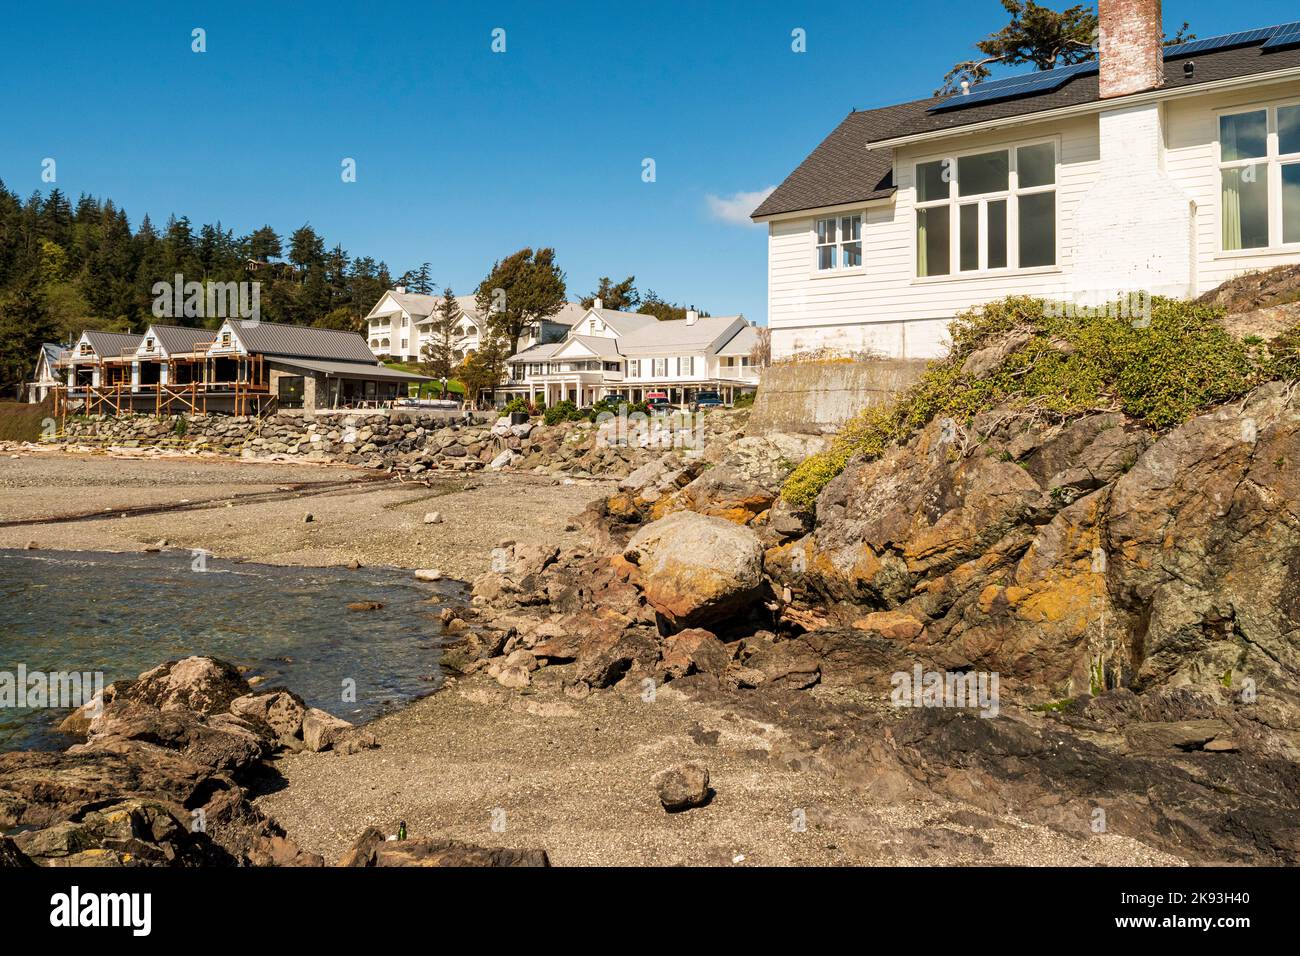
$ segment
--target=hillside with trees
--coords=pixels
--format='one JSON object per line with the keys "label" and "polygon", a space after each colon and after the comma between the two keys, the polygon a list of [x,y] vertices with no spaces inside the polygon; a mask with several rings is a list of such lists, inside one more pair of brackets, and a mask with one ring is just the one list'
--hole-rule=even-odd
{"label": "hillside with trees", "polygon": [[[112,201],[83,195],[74,203],[57,187],[44,196],[36,191],[24,201],[0,182],[0,393],[8,393],[31,373],[39,345],[45,341],[67,341],[87,328],[141,332],[153,320],[154,284],[181,275],[190,283],[259,281],[262,320],[359,331],[364,316],[384,292],[406,278],[412,286],[428,285],[428,262],[394,281],[386,264],[367,257],[352,257],[340,244],[331,244],[308,223],[283,237],[269,224],[240,237],[219,222],[195,226],[187,216],[171,217],[159,227],[146,214],[133,231],[126,212]],[[167,318],[169,324],[215,326],[219,319]]]}

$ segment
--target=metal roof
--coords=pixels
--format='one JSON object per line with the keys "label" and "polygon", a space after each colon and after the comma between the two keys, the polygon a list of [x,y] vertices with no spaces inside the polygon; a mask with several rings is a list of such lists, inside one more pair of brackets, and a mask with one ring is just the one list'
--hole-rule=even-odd
{"label": "metal roof", "polygon": [[143,335],[86,330],[83,334],[99,358],[120,357],[124,351],[133,352],[143,340]]}
{"label": "metal roof", "polygon": [[259,353],[269,356],[287,356],[348,362],[375,362],[375,357],[363,337],[357,333],[260,321],[255,323],[248,320],[231,320],[230,325],[236,335],[250,353]]}
{"label": "metal roof", "polygon": [[192,353],[197,345],[212,342],[217,334],[213,329],[154,325],[145,332],[153,331],[158,343],[168,355]]}
{"label": "metal roof", "polygon": [[346,362],[311,359],[268,356],[268,364],[287,367],[296,370],[317,373],[323,373],[331,377],[350,379],[385,381],[415,382],[432,381],[427,377],[418,375],[380,365],[357,362]]}

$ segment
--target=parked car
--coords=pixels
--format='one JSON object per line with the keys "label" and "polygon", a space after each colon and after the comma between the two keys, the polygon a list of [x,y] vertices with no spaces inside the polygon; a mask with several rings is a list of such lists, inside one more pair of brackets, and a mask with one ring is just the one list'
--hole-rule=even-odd
{"label": "parked car", "polygon": [[699,391],[691,405],[691,410],[696,412],[714,408],[720,408],[724,407],[724,402],[720,394],[715,391]]}
{"label": "parked car", "polygon": [[666,393],[662,392],[650,392],[646,394],[645,403],[651,412],[662,414],[672,411],[674,407]]}

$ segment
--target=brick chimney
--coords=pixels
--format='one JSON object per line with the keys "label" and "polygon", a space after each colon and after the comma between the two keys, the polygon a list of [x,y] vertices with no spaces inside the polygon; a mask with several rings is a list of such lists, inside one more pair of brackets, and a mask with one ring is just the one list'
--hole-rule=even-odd
{"label": "brick chimney", "polygon": [[1099,0],[1099,96],[1104,99],[1152,90],[1164,83],[1163,57],[1163,36],[1161,0]]}

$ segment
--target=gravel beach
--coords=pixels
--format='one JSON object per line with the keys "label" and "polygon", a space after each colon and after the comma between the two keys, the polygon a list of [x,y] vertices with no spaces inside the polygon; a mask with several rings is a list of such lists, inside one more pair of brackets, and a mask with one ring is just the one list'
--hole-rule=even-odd
{"label": "gravel beach", "polygon": [[[447,577],[468,580],[488,569],[491,549],[503,540],[537,543],[573,544],[581,538],[565,529],[586,504],[610,487],[606,482],[494,473],[406,484],[350,466],[265,463],[210,457],[135,459],[98,454],[30,453],[11,458],[12,452],[0,458],[0,547],[138,552],[165,539],[171,548],[206,550],[221,558],[285,565],[325,566],[350,564],[437,569]],[[103,518],[4,526],[9,522],[83,514],[103,511]],[[177,505],[188,509],[135,516],[117,514],[123,509]],[[425,525],[426,513],[437,511],[443,521]]]}

